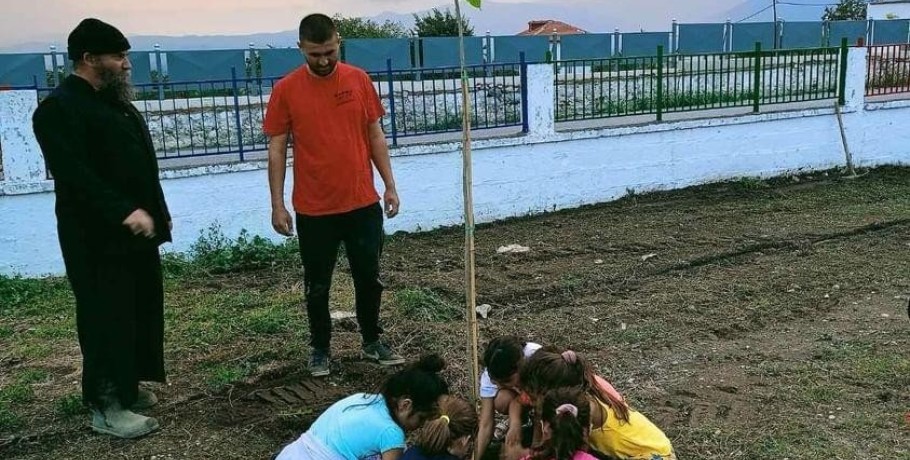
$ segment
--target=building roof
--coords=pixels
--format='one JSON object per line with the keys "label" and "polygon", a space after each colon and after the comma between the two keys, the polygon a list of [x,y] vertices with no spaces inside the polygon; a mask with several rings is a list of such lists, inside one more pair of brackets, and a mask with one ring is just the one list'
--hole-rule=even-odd
{"label": "building roof", "polygon": [[554,33],[561,35],[582,34],[588,33],[585,30],[558,20],[537,20],[529,21],[529,28],[517,35],[550,35]]}

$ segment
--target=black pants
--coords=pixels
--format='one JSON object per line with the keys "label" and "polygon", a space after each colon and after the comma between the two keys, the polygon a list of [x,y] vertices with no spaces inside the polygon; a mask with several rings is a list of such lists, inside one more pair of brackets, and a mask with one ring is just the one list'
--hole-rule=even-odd
{"label": "black pants", "polygon": [[81,243],[61,238],[67,275],[75,296],[77,329],[83,360],[82,389],[85,403],[93,407],[103,407],[102,392],[116,399],[126,408],[136,401],[139,381],[165,382],[163,350],[164,329],[163,308],[163,286],[160,257],[157,247],[135,252],[113,255],[90,251]]}
{"label": "black pants", "polygon": [[339,246],[343,242],[354,282],[356,315],[364,343],[370,343],[378,340],[382,330],[378,320],[383,286],[379,279],[379,264],[384,238],[382,206],[378,203],[367,207],[341,214],[322,216],[308,216],[297,214],[297,224],[301,256],[304,272],[305,295],[311,338],[310,346],[329,351],[331,336],[331,321],[329,307],[329,296],[333,272],[336,265]]}

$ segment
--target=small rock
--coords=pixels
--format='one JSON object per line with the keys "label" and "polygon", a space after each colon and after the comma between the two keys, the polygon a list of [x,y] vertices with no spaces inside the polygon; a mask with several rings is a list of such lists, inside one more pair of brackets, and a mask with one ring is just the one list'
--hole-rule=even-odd
{"label": "small rock", "polygon": [[830,295],[829,294],[825,294],[824,297],[824,298],[828,299],[826,298],[830,298]]}
{"label": "small rock", "polygon": [[657,256],[657,254],[653,253],[652,253],[642,256],[641,255],[641,260],[644,261],[646,261],[652,258]]}
{"label": "small rock", "polygon": [[719,436],[721,434],[721,430],[719,429],[718,429],[714,431],[714,435],[716,436]]}
{"label": "small rock", "polygon": [[835,284],[833,287],[833,289],[838,290],[840,289],[840,285],[839,284]]}
{"label": "small rock", "polygon": [[601,259],[596,259],[594,262],[594,264],[599,265],[603,264],[605,262]]}
{"label": "small rock", "polygon": [[530,251],[530,248],[528,247],[516,244],[511,244],[506,246],[503,246],[497,249],[497,253],[501,254],[508,253],[525,253]]}
{"label": "small rock", "polygon": [[881,314],[881,317],[884,318],[889,318],[890,316],[889,314],[885,313]]}
{"label": "small rock", "polygon": [[623,332],[624,331],[627,329],[627,324],[623,322],[623,323],[620,324],[620,328]]}
{"label": "small rock", "polygon": [[828,416],[829,421],[830,420],[832,420],[836,419],[836,416],[832,414]]}
{"label": "small rock", "polygon": [[479,314],[480,314],[483,319],[487,319],[488,315],[492,308],[489,304],[483,304],[476,306],[475,311]]}

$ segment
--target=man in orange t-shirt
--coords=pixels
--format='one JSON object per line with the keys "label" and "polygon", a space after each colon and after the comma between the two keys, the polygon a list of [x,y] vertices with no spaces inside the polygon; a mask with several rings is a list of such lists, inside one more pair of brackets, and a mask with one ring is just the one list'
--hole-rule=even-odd
{"label": "man in orange t-shirt", "polygon": [[273,88],[264,122],[264,133],[269,136],[268,174],[271,197],[273,228],[282,235],[293,236],[294,221],[285,206],[284,195],[288,134],[293,136],[293,183],[292,202],[295,211],[304,276],[305,292],[312,350],[308,371],[314,376],[329,375],[331,326],[329,294],[339,246],[343,241],[354,281],[356,314],[363,339],[362,355],[385,365],[401,364],[405,360],[380,340],[379,310],[383,286],[379,279],[379,264],[383,243],[383,209],[373,181],[373,165],[377,169],[385,185],[384,201],[386,214],[390,219],[398,213],[399,203],[381,119],[385,112],[370,78],[364,71],[338,61],[340,41],[335,25],[327,15],[313,14],[302,19],[299,30],[299,45],[307,63],[281,79]]}

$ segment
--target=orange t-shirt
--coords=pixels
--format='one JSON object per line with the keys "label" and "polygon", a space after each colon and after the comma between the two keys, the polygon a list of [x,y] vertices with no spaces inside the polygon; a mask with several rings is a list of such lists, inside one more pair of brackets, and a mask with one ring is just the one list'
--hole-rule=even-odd
{"label": "orange t-shirt", "polygon": [[292,199],[294,210],[300,214],[314,216],[342,213],[368,206],[380,201],[374,185],[368,127],[384,115],[385,111],[368,75],[358,68],[339,62],[333,74],[327,77],[319,77],[311,74],[306,66],[302,66],[277,82],[271,94],[263,126],[264,134],[271,136],[290,133],[293,138],[293,186]]}

